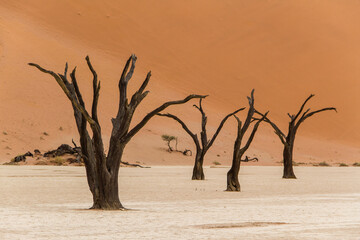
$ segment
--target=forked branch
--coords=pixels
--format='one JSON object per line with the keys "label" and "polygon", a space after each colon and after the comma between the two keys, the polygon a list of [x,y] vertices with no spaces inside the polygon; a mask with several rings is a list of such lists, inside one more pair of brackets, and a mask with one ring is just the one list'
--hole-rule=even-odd
{"label": "forked branch", "polygon": [[329,111],[334,110],[336,113],[337,111],[337,109],[333,107],[327,107],[329,108],[325,108],[318,110],[310,112],[309,113],[310,109],[308,109],[298,121],[296,124],[295,129],[299,129],[298,128],[302,122],[303,122],[308,118],[318,113],[325,111]]}
{"label": "forked branch", "polygon": [[49,74],[54,77],[56,81],[64,92],[68,98],[72,103],[82,114],[89,123],[91,125],[97,124],[96,123],[90,116],[84,107],[80,105],[78,101],[71,95],[70,91],[67,87],[65,83],[60,76],[52,71],[47,70],[43,68],[37,64],[33,63],[29,63],[30,66],[34,66],[35,67],[42,72]]}
{"label": "forked branch", "polygon": [[268,112],[266,112],[262,118],[256,122],[250,135],[245,145],[242,149],[243,153],[244,152],[249,148],[251,143],[253,140],[260,123],[265,120],[265,119],[267,116]]}
{"label": "forked branch", "polygon": [[[275,133],[279,138],[283,144],[286,144],[286,135],[279,129],[275,123],[273,123],[267,116],[264,118],[264,122],[266,122],[270,124],[273,128]],[[263,117],[265,116],[265,115],[256,110],[255,111],[256,113]],[[261,120],[258,118],[253,118],[256,120]]]}

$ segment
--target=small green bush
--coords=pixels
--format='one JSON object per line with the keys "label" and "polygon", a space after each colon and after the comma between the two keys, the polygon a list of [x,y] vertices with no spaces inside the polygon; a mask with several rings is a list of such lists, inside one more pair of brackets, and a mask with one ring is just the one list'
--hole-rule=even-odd
{"label": "small green bush", "polygon": [[217,161],[214,161],[213,164],[216,165],[221,165],[221,163]]}
{"label": "small green bush", "polygon": [[353,166],[358,167],[360,167],[360,162],[355,162],[353,165]]}
{"label": "small green bush", "polygon": [[344,163],[341,163],[340,162],[339,167],[348,167],[348,165]]}
{"label": "small green bush", "polygon": [[161,139],[165,141],[168,142],[172,141],[176,139],[176,137],[174,136],[163,134],[161,137],[163,138]]}

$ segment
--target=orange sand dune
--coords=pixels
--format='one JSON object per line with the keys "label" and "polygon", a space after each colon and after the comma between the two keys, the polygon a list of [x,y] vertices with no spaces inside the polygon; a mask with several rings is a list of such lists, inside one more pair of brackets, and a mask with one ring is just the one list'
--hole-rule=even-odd
{"label": "orange sand dune", "polygon": [[[102,88],[99,106],[105,139],[109,137],[111,127],[110,118],[116,114],[118,94],[116,86],[125,61],[131,53],[136,53],[139,58],[135,75],[130,85],[130,91],[137,88],[149,69],[154,73],[149,87],[151,91],[135,118],[136,122],[149,110],[167,100],[182,98],[190,93],[210,94],[204,104],[209,116],[210,133],[226,113],[247,104],[245,96],[255,87],[256,103],[260,111],[270,110],[270,115],[286,131],[287,112],[293,113],[310,93],[317,94],[311,103],[312,109],[329,106],[338,107],[338,113],[328,112],[309,120],[300,130],[295,155],[295,161],[314,161],[353,162],[359,160],[360,128],[358,124],[360,117],[359,107],[360,99],[360,31],[358,27],[360,5],[359,1],[234,1],[228,0],[168,1],[88,1],[0,0],[0,161],[4,162],[17,154],[38,148],[44,151],[77,137],[70,104],[53,79],[27,66],[27,62],[34,62],[61,73],[67,60],[71,67],[78,66],[78,78],[89,107],[91,99],[91,76],[85,64],[84,57],[89,54],[102,82]],[[126,152],[127,160],[159,164],[192,164],[191,158],[166,154],[160,135],[164,133],[179,135],[182,149],[193,147],[191,141],[177,124],[165,119],[153,119],[141,134],[133,139]],[[261,156],[262,164],[273,164],[281,159],[281,147],[278,140],[269,127],[263,125],[249,154]],[[219,137],[218,143],[209,154],[206,165],[216,160],[225,164],[229,163],[235,134],[235,123],[231,119]],[[180,114],[195,130],[200,118],[189,102],[186,106],[167,110]]]}

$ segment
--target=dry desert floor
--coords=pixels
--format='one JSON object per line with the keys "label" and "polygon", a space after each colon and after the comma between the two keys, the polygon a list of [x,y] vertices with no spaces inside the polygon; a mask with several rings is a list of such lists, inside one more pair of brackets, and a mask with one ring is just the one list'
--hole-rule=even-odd
{"label": "dry desert floor", "polygon": [[130,211],[99,211],[87,210],[91,205],[91,196],[86,183],[84,167],[26,166],[0,166],[0,239],[177,239],[344,239],[360,239],[360,168],[350,167],[296,167],[297,180],[281,180],[281,167],[247,166],[241,168],[241,177],[242,193],[224,192],[227,168],[205,168],[206,181],[191,181],[191,166],[152,167],[148,169],[122,168],[120,179],[120,196],[123,204]]}

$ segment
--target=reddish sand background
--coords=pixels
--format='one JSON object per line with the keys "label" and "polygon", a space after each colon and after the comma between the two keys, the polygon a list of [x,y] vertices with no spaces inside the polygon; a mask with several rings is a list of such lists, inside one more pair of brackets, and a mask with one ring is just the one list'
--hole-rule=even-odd
{"label": "reddish sand background", "polygon": [[[118,92],[116,86],[125,61],[132,52],[138,55],[136,72],[130,84],[130,91],[137,88],[148,70],[152,70],[153,76],[149,87],[151,92],[135,116],[136,122],[149,110],[167,100],[180,99],[190,93],[210,94],[204,105],[209,117],[209,132],[213,132],[216,126],[223,116],[239,107],[247,106],[246,96],[255,88],[257,108],[262,111],[270,110],[270,116],[286,131],[288,118],[287,113],[294,113],[305,98],[311,93],[317,94],[309,105],[312,109],[330,106],[338,107],[338,113],[328,112],[313,118],[304,124],[300,130],[295,151],[295,162],[318,162],[323,160],[334,163],[359,161],[360,126],[359,96],[360,82],[360,31],[358,27],[360,1],[232,1],[228,0],[168,1],[143,0],[135,1],[60,1],[20,0],[14,1],[0,0],[0,162],[4,162],[18,154],[38,148],[42,151],[57,147],[61,143],[70,143],[72,138],[77,139],[76,131],[70,104],[53,79],[28,66],[27,62],[35,62],[55,71],[63,72],[64,64],[67,60],[71,67],[78,66],[78,77],[83,94],[90,106],[91,98],[91,76],[85,64],[84,57],[89,54],[102,82],[102,87],[99,108],[105,139],[109,137],[111,126],[110,119],[117,111]],[[179,148],[193,148],[191,140],[177,124],[167,119],[154,119],[129,145],[126,151],[126,161],[138,161],[150,164],[192,164],[192,158],[164,152],[165,146],[160,137],[164,133],[180,136]],[[260,164],[274,164],[281,160],[281,145],[269,126],[263,124],[249,154],[260,157]],[[209,153],[206,164],[216,161],[226,164],[230,162],[233,142],[235,135],[235,123],[232,118],[220,135],[217,144]],[[193,129],[198,129],[199,115],[190,103],[182,107],[167,109],[185,119]]]}

